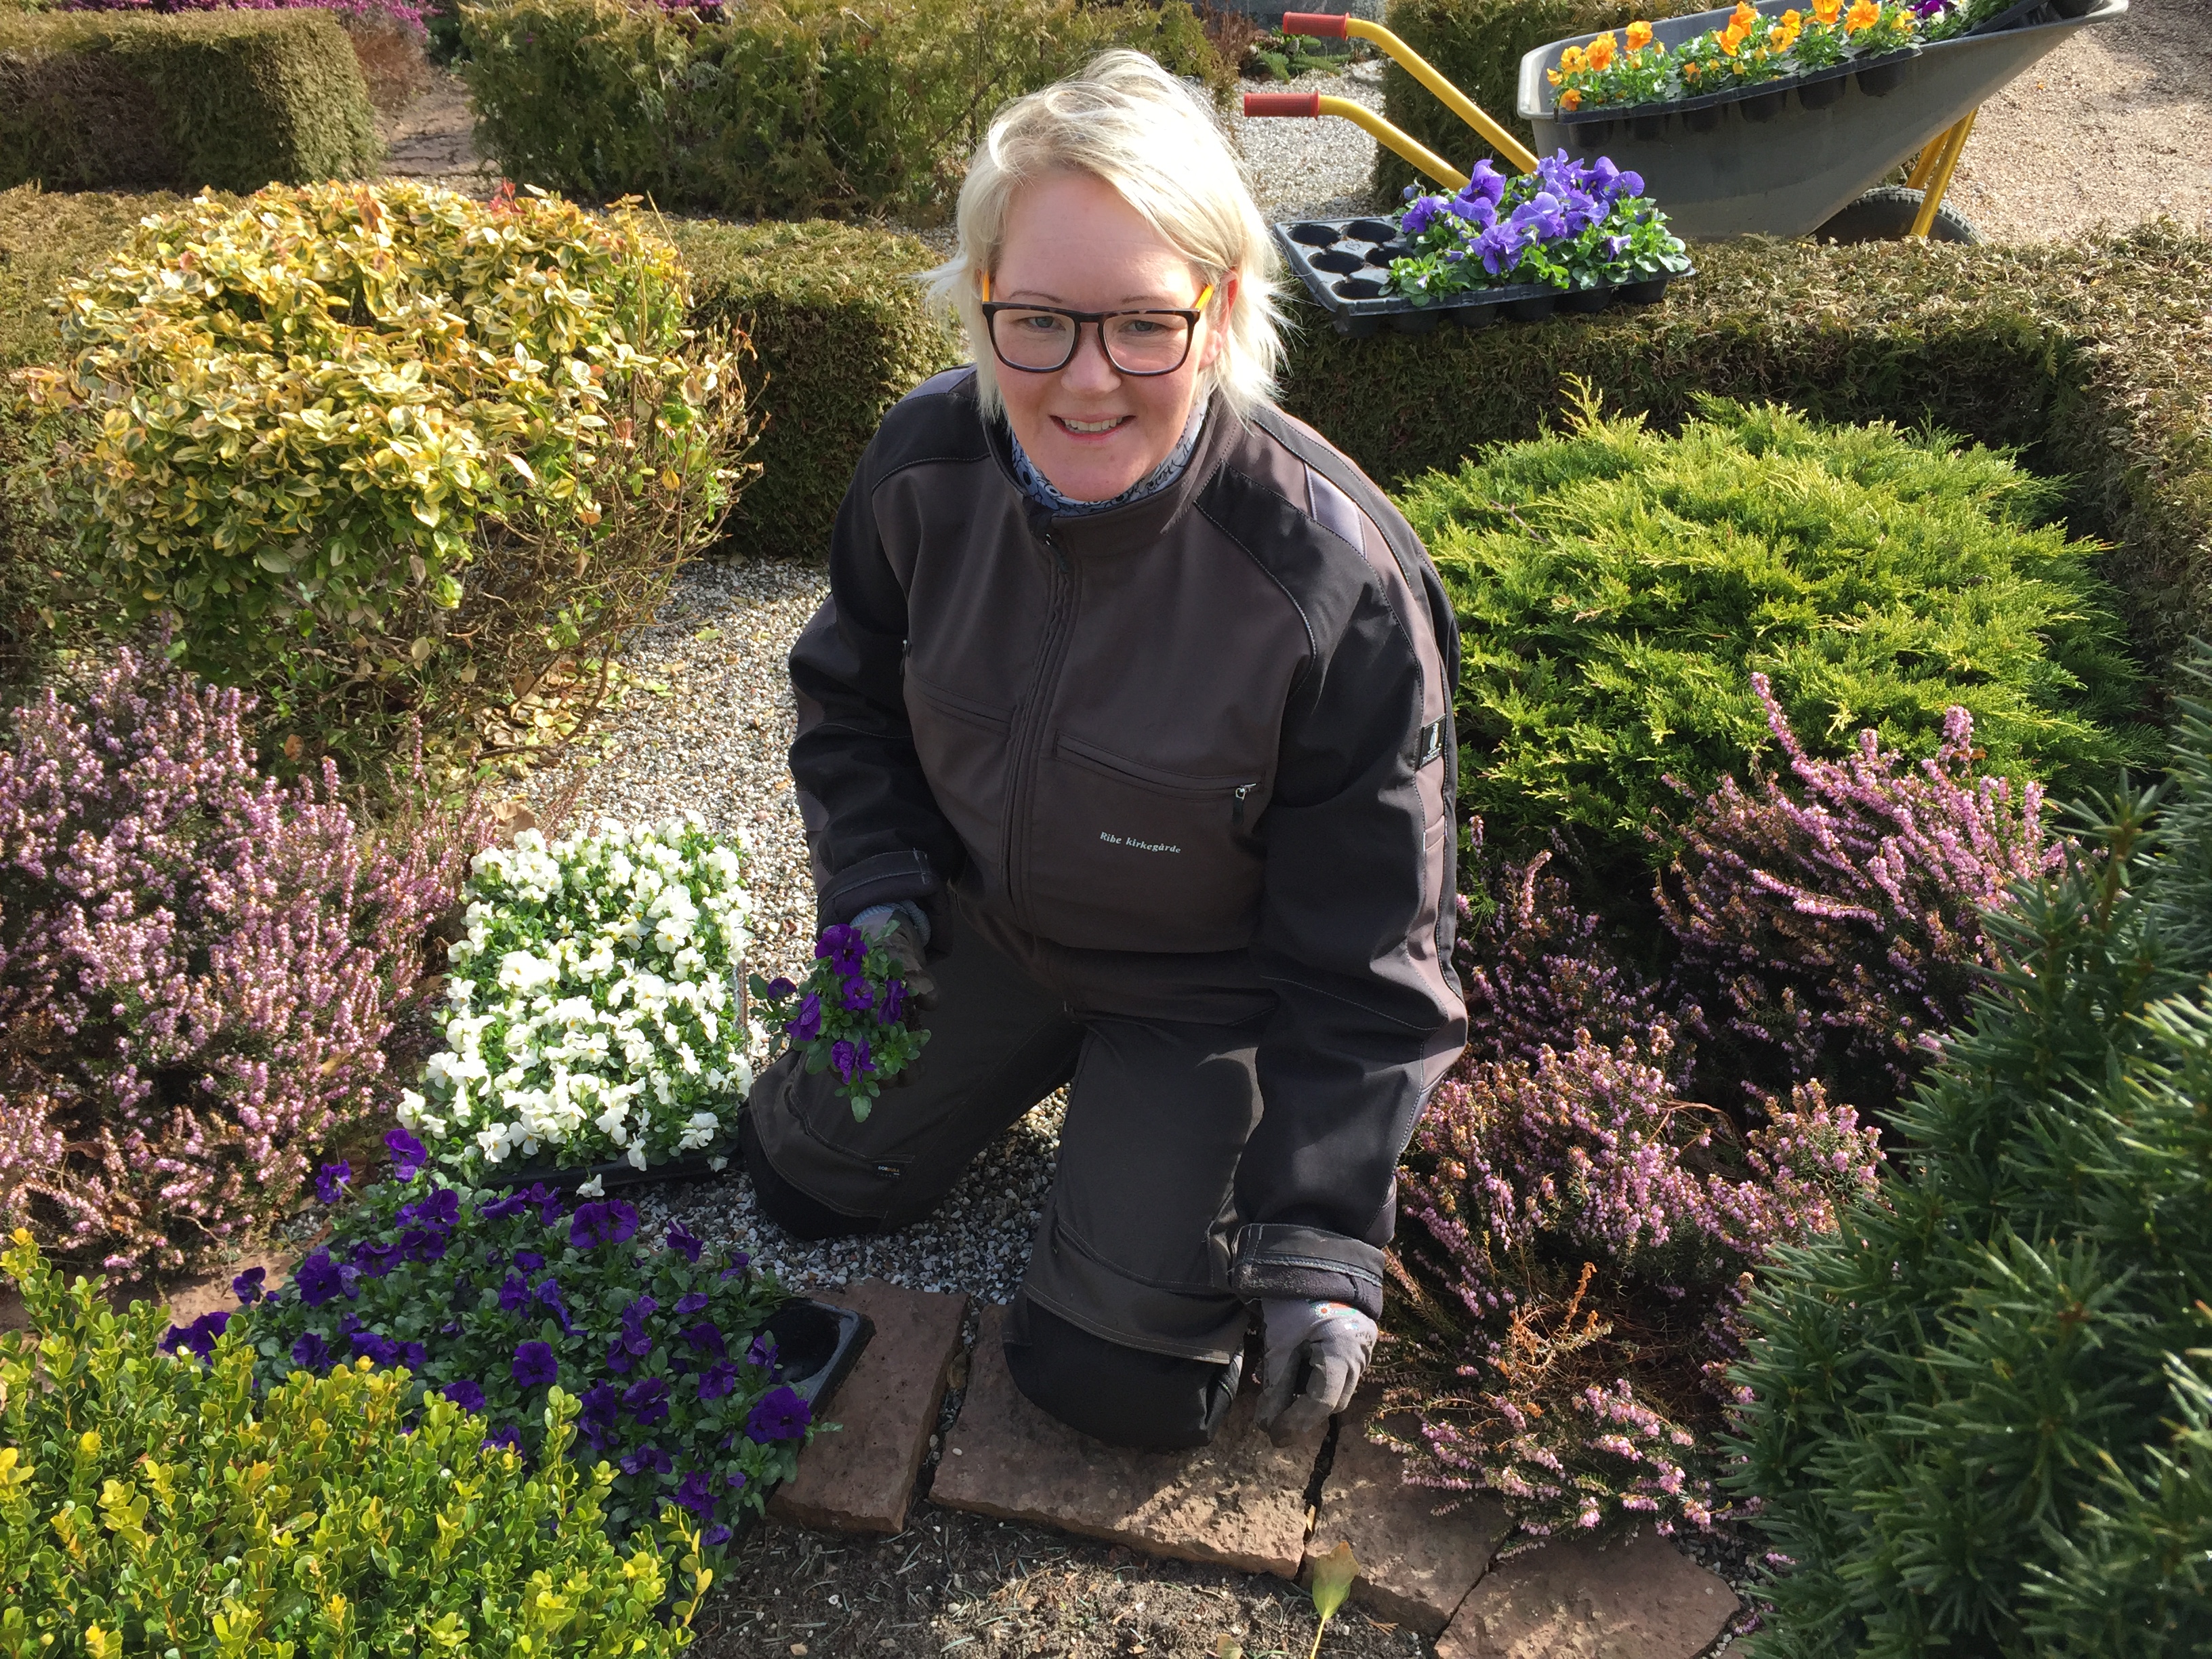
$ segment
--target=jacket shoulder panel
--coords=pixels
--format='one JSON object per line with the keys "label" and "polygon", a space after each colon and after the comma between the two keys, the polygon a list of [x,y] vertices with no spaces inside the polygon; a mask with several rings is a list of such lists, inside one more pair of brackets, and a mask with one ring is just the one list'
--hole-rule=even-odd
{"label": "jacket shoulder panel", "polygon": [[989,459],[991,453],[975,386],[975,369],[970,366],[941,371],[915,387],[888,410],[860,461],[860,477],[870,491],[894,475],[915,466],[939,463],[970,464]]}

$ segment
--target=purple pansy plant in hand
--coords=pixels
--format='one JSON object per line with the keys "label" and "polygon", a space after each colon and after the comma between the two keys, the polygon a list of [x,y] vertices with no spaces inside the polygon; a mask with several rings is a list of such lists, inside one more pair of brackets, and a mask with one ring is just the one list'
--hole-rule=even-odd
{"label": "purple pansy plant in hand", "polygon": [[1398,228],[1410,252],[1390,264],[1389,290],[1419,305],[1454,294],[1522,283],[1575,290],[1634,283],[1682,274],[1690,269],[1686,250],[1644,192],[1642,177],[1601,156],[1585,163],[1561,151],[1540,160],[1531,173],[1508,179],[1486,160],[1477,162],[1468,182],[1452,196],[1408,190]]}
{"label": "purple pansy plant in hand", "polygon": [[871,934],[856,927],[837,924],[823,928],[815,947],[815,965],[803,981],[751,975],[748,988],[773,1028],[779,1026],[790,1045],[800,1050],[808,1073],[833,1070],[857,1121],[866,1120],[883,1085],[898,1079],[927,1041],[928,1032],[908,1024],[908,991],[893,958]]}

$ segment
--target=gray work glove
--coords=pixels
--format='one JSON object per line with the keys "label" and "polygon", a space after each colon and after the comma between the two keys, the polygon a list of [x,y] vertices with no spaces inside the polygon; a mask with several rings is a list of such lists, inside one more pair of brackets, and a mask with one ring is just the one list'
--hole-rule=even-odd
{"label": "gray work glove", "polygon": [[[854,923],[890,957],[908,992],[902,1022],[912,1028],[919,1014],[936,1008],[938,1001],[936,980],[927,964],[927,921],[918,907],[910,903],[874,906],[859,914]],[[903,1068],[891,1084],[895,1088],[909,1083],[918,1059]]]}
{"label": "gray work glove", "polygon": [[1343,1302],[1267,1297],[1261,1301],[1265,1358],[1258,1421],[1278,1446],[1311,1435],[1348,1406],[1370,1360],[1378,1332],[1374,1320]]}

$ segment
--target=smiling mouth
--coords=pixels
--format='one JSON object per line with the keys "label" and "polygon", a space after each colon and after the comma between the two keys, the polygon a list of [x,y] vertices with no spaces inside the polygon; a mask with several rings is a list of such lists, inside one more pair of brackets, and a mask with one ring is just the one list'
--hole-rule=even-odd
{"label": "smiling mouth", "polygon": [[1127,416],[1122,416],[1094,422],[1080,422],[1060,416],[1052,417],[1066,431],[1075,435],[1098,435],[1115,430],[1134,417]]}

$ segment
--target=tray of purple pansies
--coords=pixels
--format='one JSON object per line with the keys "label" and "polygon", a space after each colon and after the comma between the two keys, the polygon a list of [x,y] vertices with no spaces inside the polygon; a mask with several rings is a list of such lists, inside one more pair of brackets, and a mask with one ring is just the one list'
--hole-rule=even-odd
{"label": "tray of purple pansies", "polygon": [[1661,300],[1668,283],[1694,273],[1683,243],[1667,229],[1665,216],[1643,192],[1643,180],[1606,160],[1577,161],[1561,151],[1518,177],[1503,175],[1486,161],[1478,162],[1468,182],[1450,196],[1409,190],[1397,216],[1285,222],[1272,228],[1287,262],[1340,332],[1361,337],[1382,331],[1423,333],[1446,321],[1478,329],[1499,320],[1538,321],[1560,312],[1597,313],[1617,303],[1647,304]]}

